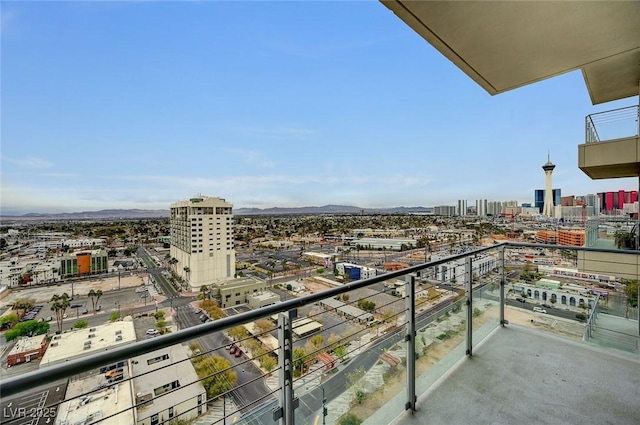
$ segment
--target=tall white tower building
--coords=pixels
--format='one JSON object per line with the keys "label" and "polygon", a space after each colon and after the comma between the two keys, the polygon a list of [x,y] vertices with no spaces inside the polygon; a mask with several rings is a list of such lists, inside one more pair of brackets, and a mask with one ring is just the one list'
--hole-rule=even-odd
{"label": "tall white tower building", "polygon": [[543,215],[549,217],[553,217],[554,213],[553,197],[552,182],[552,174],[555,166],[550,160],[550,154],[548,154],[548,161],[542,167],[545,173],[545,188],[543,210]]}
{"label": "tall white tower building", "polygon": [[465,200],[458,200],[457,203],[457,211],[456,211],[458,216],[466,216],[467,214],[467,201]]}
{"label": "tall white tower building", "polygon": [[170,210],[170,255],[173,260],[171,267],[188,282],[189,286],[193,289],[219,281],[235,278],[235,258],[232,205],[221,198],[215,197],[197,196],[188,200],[172,203]]}

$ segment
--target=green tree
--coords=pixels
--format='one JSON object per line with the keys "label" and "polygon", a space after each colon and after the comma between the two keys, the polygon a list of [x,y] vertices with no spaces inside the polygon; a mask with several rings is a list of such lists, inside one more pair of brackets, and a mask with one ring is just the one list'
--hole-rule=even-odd
{"label": "green tree", "polygon": [[200,356],[192,359],[196,372],[207,392],[208,399],[213,399],[224,393],[233,389],[237,381],[237,374],[231,368],[231,363],[223,357],[215,355],[209,356]]}
{"label": "green tree", "polygon": [[2,326],[6,324],[7,323],[17,323],[19,319],[18,318],[17,314],[13,313],[9,313],[11,314],[5,315],[0,317],[0,326]]}
{"label": "green tree", "polygon": [[103,294],[102,290],[100,290],[100,289],[96,291],[92,288],[89,292],[88,296],[90,297],[92,303],[94,315],[96,312],[97,304],[100,298]]}
{"label": "green tree", "polygon": [[243,339],[247,337],[248,333],[246,329],[242,326],[238,326],[228,329],[228,333],[234,340],[238,341]]}
{"label": "green tree", "polygon": [[200,287],[200,291],[199,291],[201,295],[203,300],[211,299],[210,298],[210,292],[211,294],[210,288],[206,285],[204,285]]}
{"label": "green tree", "polygon": [[305,361],[307,354],[303,348],[299,347],[294,347],[293,356],[294,376],[301,376],[305,371]]}
{"label": "green tree", "polygon": [[256,334],[264,334],[264,333],[272,331],[275,327],[272,321],[268,319],[261,319],[254,322],[254,328],[256,332]]}
{"label": "green tree", "polygon": [[60,294],[62,295],[54,294],[51,299],[51,311],[53,311],[56,317],[56,321],[58,328],[58,332],[62,332],[62,324],[65,314],[66,310],[70,307],[69,297],[67,293]]}
{"label": "green tree", "polygon": [[115,312],[110,315],[110,321],[113,322],[117,321],[120,317],[120,313],[116,312]]}
{"label": "green tree", "polygon": [[31,299],[22,298],[24,299],[19,299],[15,302],[13,304],[12,309],[16,311],[17,311],[18,317],[21,318],[27,311],[32,309],[35,303],[35,301]]}
{"label": "green tree", "polygon": [[625,291],[628,301],[629,305],[633,307],[638,307],[638,282],[637,278],[632,280],[627,280],[623,282],[625,285]]}
{"label": "green tree", "polygon": [[277,365],[277,360],[269,355],[265,355],[260,358],[260,362],[263,369],[264,368],[269,374]]}
{"label": "green tree", "polygon": [[85,320],[79,320],[74,323],[74,328],[78,329],[82,329],[87,327],[88,326],[88,322]]}
{"label": "green tree", "polygon": [[49,331],[49,323],[45,322],[39,322],[35,320],[30,320],[23,322],[19,323],[5,333],[5,338],[7,342],[8,342],[21,336],[31,336],[45,334]]}
{"label": "green tree", "polygon": [[338,425],[361,425],[363,421],[356,415],[352,413],[346,413],[340,417],[338,421]]}

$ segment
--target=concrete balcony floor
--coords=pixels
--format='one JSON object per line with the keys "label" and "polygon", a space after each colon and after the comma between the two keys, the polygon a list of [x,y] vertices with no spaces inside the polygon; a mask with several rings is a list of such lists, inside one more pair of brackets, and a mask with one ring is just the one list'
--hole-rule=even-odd
{"label": "concrete balcony floor", "polygon": [[404,413],[392,423],[405,425],[442,424],[523,424],[584,425],[589,424],[640,425],[640,356],[607,349],[516,325],[510,325],[495,330],[475,348],[473,358],[464,358],[424,394],[418,397],[418,411],[413,414]]}

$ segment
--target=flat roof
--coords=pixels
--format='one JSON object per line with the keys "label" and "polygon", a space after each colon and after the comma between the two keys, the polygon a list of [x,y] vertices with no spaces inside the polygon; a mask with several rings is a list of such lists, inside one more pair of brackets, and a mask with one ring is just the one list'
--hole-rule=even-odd
{"label": "flat roof", "polygon": [[133,322],[129,320],[123,320],[107,324],[81,329],[76,329],[53,336],[48,348],[45,353],[40,363],[40,367],[44,367],[94,353],[98,351],[103,351],[135,342],[136,338],[135,330]]}
{"label": "flat roof", "polygon": [[373,318],[372,314],[351,305],[347,304],[345,304],[345,305],[337,309],[340,311],[354,318],[363,319]]}
{"label": "flat roof", "polygon": [[23,337],[19,338],[10,352],[9,355],[13,355],[38,350],[41,348],[45,335],[38,335],[31,337]]}
{"label": "flat roof", "polygon": [[305,318],[306,319],[301,319],[294,321],[292,325],[292,329],[293,333],[300,337],[305,335],[316,331],[322,329],[322,324],[311,319]]}
{"label": "flat roof", "polygon": [[345,303],[336,299],[332,298],[326,298],[328,299],[321,300],[320,303],[328,306],[333,308],[337,308],[341,307],[345,305]]}
{"label": "flat roof", "polygon": [[132,391],[128,381],[128,368],[124,367],[124,380],[101,389],[85,396],[80,396],[95,390],[105,384],[107,380],[103,374],[95,374],[88,376],[83,376],[83,379],[71,380],[67,388],[66,399],[72,399],[62,403],[58,410],[58,414],[55,424],[60,425],[72,425],[97,422],[106,425],[130,425],[134,423]]}
{"label": "flat roof", "polygon": [[268,300],[273,298],[277,298],[280,301],[280,297],[276,294],[272,292],[268,291],[264,291],[266,292],[261,292],[249,294],[248,297],[251,298],[258,300],[263,300],[261,301]]}
{"label": "flat roof", "polygon": [[[151,416],[165,410],[170,406],[174,406],[203,394],[205,391],[188,356],[187,348],[181,345],[175,345],[138,356],[131,359],[131,367],[133,383],[136,393],[142,396],[151,394],[151,402],[137,408],[138,421]],[[179,389],[157,396],[153,393],[155,389],[177,380],[180,385]],[[166,355],[167,359],[161,360]]]}

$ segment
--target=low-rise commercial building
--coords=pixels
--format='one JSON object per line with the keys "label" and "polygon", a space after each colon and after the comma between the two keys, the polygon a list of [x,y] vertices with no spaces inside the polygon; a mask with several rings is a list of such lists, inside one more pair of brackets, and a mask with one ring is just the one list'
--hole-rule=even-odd
{"label": "low-rise commercial building", "polygon": [[248,296],[251,294],[262,292],[267,289],[266,282],[256,277],[250,276],[252,277],[246,277],[234,279],[222,282],[218,282],[211,285],[211,295],[220,298],[220,307],[225,308],[237,305],[248,303]]}
{"label": "low-rise commercial building", "polygon": [[255,309],[270,305],[276,304],[280,302],[280,297],[276,294],[272,292],[268,291],[260,292],[252,293],[247,295],[247,303],[250,308]]}
{"label": "low-rise commercial building", "polygon": [[59,334],[53,336],[39,366],[44,367],[64,362],[84,356],[99,351],[104,351],[135,342],[136,340],[134,325],[132,321],[124,320],[103,325],[81,329],[76,329]]}
{"label": "low-rise commercial building", "polygon": [[164,424],[174,420],[188,422],[207,411],[207,402],[206,391],[200,381],[192,364],[188,359],[188,353],[187,348],[181,345],[173,346],[154,351],[131,359],[131,369],[133,384],[135,390],[136,420],[136,425],[151,425]]}
{"label": "low-rise commercial building", "polygon": [[46,351],[48,342],[45,334],[32,337],[25,337],[19,338],[10,352],[7,358],[7,365],[12,366],[23,363],[27,363],[42,358]]}

